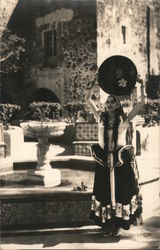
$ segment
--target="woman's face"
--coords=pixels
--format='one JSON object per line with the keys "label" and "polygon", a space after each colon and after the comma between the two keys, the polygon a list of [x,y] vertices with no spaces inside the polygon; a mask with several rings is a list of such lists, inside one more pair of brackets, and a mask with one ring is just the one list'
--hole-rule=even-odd
{"label": "woman's face", "polygon": [[106,101],[105,106],[108,111],[113,111],[117,108],[118,108],[119,105],[117,101],[113,96],[109,96]]}

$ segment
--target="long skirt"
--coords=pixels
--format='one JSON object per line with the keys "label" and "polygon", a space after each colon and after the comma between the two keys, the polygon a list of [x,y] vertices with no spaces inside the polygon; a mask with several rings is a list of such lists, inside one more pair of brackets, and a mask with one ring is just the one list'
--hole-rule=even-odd
{"label": "long skirt", "polygon": [[[114,161],[114,168],[111,170],[106,162],[104,152],[99,145],[92,145],[91,150],[92,154],[96,161],[96,166],[94,184],[92,197],[91,204],[91,208],[90,219],[94,221],[94,223],[102,227],[102,229],[112,228],[114,226],[128,230],[131,224],[135,224],[138,217],[142,218],[141,217],[142,211],[142,197],[140,194],[140,189],[138,184],[138,180],[139,176],[138,171],[133,152],[132,147],[124,147],[119,149],[115,151],[113,155]],[[118,160],[121,159],[121,161]]]}

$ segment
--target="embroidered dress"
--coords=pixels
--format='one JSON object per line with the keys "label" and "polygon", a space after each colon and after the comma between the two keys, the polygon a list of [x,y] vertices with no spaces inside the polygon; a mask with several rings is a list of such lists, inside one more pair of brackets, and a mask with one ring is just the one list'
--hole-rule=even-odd
{"label": "embroidered dress", "polygon": [[[117,119],[117,124],[115,120],[112,136],[113,140],[112,151],[109,151],[110,147],[109,143],[111,142],[109,138],[105,138],[106,135],[104,133],[105,142],[104,149],[102,149],[100,145],[91,145],[91,151],[93,156],[96,161],[96,166],[94,183],[92,199],[91,204],[91,208],[90,219],[95,221],[95,224],[101,226],[104,230],[113,226],[119,227],[128,230],[131,224],[135,223],[137,217],[140,217],[142,210],[142,198],[139,192],[138,180],[139,176],[137,167],[134,155],[134,150],[132,145],[117,146],[116,142],[118,137],[118,132],[116,136],[114,134],[118,129],[120,125],[120,120]],[[108,128],[107,132],[107,136],[109,135],[108,130],[113,129],[108,126],[107,122],[107,118],[105,118],[105,123],[104,125]]]}

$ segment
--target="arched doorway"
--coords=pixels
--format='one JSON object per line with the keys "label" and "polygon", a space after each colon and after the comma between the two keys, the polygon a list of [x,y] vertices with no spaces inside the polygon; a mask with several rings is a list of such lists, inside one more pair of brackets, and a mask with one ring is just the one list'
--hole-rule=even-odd
{"label": "arched doorway", "polygon": [[50,90],[46,88],[40,88],[35,90],[31,99],[32,100],[31,102],[35,101],[38,102],[44,101],[45,102],[49,102],[60,103],[59,99],[58,98],[55,93],[54,93]]}

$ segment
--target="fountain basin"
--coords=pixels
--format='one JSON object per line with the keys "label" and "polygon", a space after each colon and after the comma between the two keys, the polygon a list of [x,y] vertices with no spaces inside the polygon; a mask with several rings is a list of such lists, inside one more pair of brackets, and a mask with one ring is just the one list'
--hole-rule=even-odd
{"label": "fountain basin", "polygon": [[[2,214],[1,224],[2,232],[5,234],[16,230],[17,229],[38,229],[43,228],[62,227],[88,225],[92,222],[89,220],[90,206],[90,202],[93,185],[95,164],[94,160],[89,157],[83,158],[75,156],[57,156],[51,164],[61,171],[61,184],[57,186],[48,188],[41,185],[41,183],[35,185],[35,183],[28,179],[28,172],[29,168],[33,170],[36,169],[36,161],[32,162],[14,162],[14,172],[0,177],[1,181],[1,195],[0,195]],[[75,191],[73,188],[80,185],[82,181],[88,187],[86,191]]]}
{"label": "fountain basin", "polygon": [[24,135],[28,137],[48,137],[48,138],[53,137],[57,137],[63,135],[65,127],[66,127],[66,123],[64,122],[60,122],[56,121],[52,122],[42,122],[44,123],[37,121],[30,121],[28,122],[23,122],[20,124],[23,130]]}
{"label": "fountain basin", "polygon": [[50,146],[48,143],[48,138],[53,137],[57,137],[63,135],[66,124],[65,122],[53,121],[46,122],[34,121],[30,121],[28,122],[24,122],[20,124],[23,130],[25,136],[32,137],[37,137],[38,141],[37,148],[37,160],[38,164],[37,165],[36,170],[28,173],[28,178],[35,182],[35,184],[40,181],[45,187],[53,187],[59,185],[61,181],[61,174],[60,170],[56,169],[52,169],[51,165],[50,164],[50,160],[47,153],[48,153]]}

